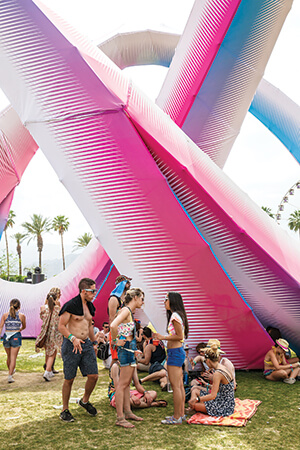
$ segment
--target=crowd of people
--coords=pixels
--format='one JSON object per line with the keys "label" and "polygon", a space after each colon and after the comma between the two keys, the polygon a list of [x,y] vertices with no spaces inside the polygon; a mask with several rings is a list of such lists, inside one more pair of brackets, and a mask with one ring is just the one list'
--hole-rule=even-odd
{"label": "crowd of people", "polygon": [[[134,317],[134,313],[144,305],[146,294],[139,288],[131,288],[131,278],[121,274],[116,280],[116,285],[108,300],[108,321],[102,323],[102,330],[95,326],[94,318],[95,310],[93,301],[97,292],[94,279],[85,278],[79,281],[79,295],[66,302],[61,308],[60,301],[61,293],[59,288],[52,288],[47,295],[45,302],[40,309],[40,317],[42,321],[41,331],[36,340],[36,351],[45,348],[44,380],[49,383],[57,372],[54,367],[56,354],[62,354],[64,378],[62,389],[62,411],[59,418],[67,423],[75,420],[69,409],[69,404],[72,387],[78,368],[86,379],[84,394],[77,404],[92,416],[97,416],[97,410],[89,400],[98,380],[98,367],[97,356],[102,360],[105,368],[109,370],[108,402],[116,409],[116,425],[125,428],[134,428],[134,423],[144,419],[133,412],[133,408],[167,407],[166,400],[157,400],[157,391],[144,388],[149,381],[158,381],[161,391],[173,392],[173,414],[164,418],[161,423],[165,425],[183,424],[187,419],[187,415],[199,412],[214,416],[227,416],[233,414],[235,405],[234,394],[237,387],[234,364],[224,355],[219,339],[211,339],[207,342],[200,342],[196,348],[197,356],[190,358],[189,348],[185,341],[189,332],[188,320],[182,297],[178,292],[168,292],[164,301],[166,313],[166,334],[157,333],[150,324],[143,326]],[[268,327],[267,330],[274,341],[274,346],[265,354],[263,374],[266,380],[275,381],[281,380],[288,384],[294,384],[300,373],[300,363],[296,354],[292,354],[287,341],[283,339],[278,328]],[[21,303],[17,298],[10,301],[9,311],[2,316],[0,323],[0,336],[4,328],[3,343],[7,355],[8,383],[13,383],[17,357],[22,341],[21,331],[26,328],[26,316],[20,312]],[[139,371],[147,372],[147,375],[139,378]],[[132,382],[135,389],[131,389]]]}

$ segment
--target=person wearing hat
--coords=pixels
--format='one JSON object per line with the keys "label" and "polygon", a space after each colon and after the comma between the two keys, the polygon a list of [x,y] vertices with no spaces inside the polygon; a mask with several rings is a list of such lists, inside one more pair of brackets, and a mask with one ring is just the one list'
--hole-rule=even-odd
{"label": "person wearing hat", "polygon": [[264,359],[264,370],[263,374],[266,379],[272,381],[282,381],[288,384],[294,384],[298,375],[300,371],[300,363],[298,362],[291,364],[288,363],[285,357],[285,353],[289,350],[289,343],[284,339],[280,338],[276,340],[276,341],[274,346],[267,353]]}

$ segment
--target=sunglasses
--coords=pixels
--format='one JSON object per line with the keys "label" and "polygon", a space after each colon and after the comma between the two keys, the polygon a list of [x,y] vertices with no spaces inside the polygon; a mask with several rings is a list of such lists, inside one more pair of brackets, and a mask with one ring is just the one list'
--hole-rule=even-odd
{"label": "sunglasses", "polygon": [[97,291],[97,289],[85,289],[86,292],[92,292],[94,295]]}

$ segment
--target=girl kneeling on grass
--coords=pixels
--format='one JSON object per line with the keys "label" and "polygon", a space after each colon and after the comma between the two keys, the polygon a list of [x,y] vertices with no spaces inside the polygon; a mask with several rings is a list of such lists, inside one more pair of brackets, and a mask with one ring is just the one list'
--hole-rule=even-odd
{"label": "girl kneeling on grass", "polygon": [[117,415],[116,425],[126,428],[134,428],[134,425],[127,421],[127,419],[138,421],[144,420],[132,413],[130,405],[130,383],[132,379],[134,370],[137,364],[136,359],[137,348],[136,345],[136,332],[133,314],[137,308],[141,308],[144,302],[144,292],[140,289],[129,289],[125,296],[124,307],[120,309],[117,316],[110,325],[112,341],[113,345],[117,347],[118,357],[120,368],[120,374],[118,383],[116,387],[115,396]]}
{"label": "girl kneeling on grass", "polygon": [[289,343],[281,338],[276,340],[275,346],[273,346],[271,350],[269,350],[265,357],[264,362],[264,370],[263,374],[266,379],[272,381],[282,381],[288,384],[294,384],[298,375],[300,371],[300,363],[298,362],[290,364],[286,361],[285,354],[289,348]]}
{"label": "girl kneeling on grass", "polygon": [[183,382],[183,371],[182,367],[185,360],[185,352],[183,347],[184,341],[184,337],[188,336],[189,327],[185,310],[182,298],[180,294],[176,292],[169,292],[166,297],[165,302],[165,306],[167,314],[168,324],[167,330],[169,334],[167,337],[157,333],[152,334],[154,339],[165,340],[167,341],[167,369],[169,380],[171,384],[173,392],[174,411],[173,416],[169,416],[160,423],[169,425],[180,424],[187,419],[184,413],[185,399],[185,392]]}

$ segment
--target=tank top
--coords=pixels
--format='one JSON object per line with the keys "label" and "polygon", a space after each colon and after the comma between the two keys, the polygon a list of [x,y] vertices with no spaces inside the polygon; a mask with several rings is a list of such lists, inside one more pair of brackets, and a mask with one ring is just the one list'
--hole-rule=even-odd
{"label": "tank top", "polygon": [[22,323],[19,317],[19,313],[17,311],[16,313],[16,317],[14,318],[9,314],[6,320],[5,321],[5,328],[6,332],[8,332],[19,331],[22,325]]}
{"label": "tank top", "polygon": [[[152,363],[157,362],[161,363],[165,360],[166,356],[166,354],[164,346],[162,342],[160,341],[154,352],[152,353],[150,361],[150,364],[154,364]],[[152,343],[152,338],[150,341],[151,345]]]}

